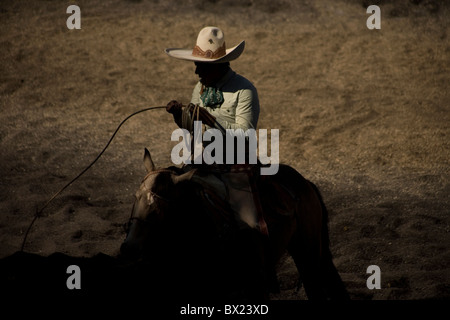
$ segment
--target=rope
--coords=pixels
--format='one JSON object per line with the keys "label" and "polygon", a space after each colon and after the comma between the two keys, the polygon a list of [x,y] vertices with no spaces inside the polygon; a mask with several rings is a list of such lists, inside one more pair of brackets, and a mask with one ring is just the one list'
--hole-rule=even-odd
{"label": "rope", "polygon": [[103,149],[93,161],[82,171],[74,178],[64,186],[49,199],[40,210],[36,207],[35,215],[26,232],[22,243],[21,250],[23,252],[26,242],[29,233],[33,225],[39,216],[40,217],[44,209],[60,194],[68,187],[79,178],[94,165],[107,149],[117,133],[121,127],[127,120],[136,115],[143,112],[151,110],[158,109],[166,108],[166,106],[157,106],[155,107],[151,107],[140,110],[133,113],[126,117],[119,125],[111,137],[106,145]]}
{"label": "rope", "polygon": [[190,112],[190,108],[186,107],[185,106],[182,110],[182,128],[184,128],[188,130],[191,134],[193,131],[193,120],[191,119]]}
{"label": "rope", "polygon": [[[200,119],[200,107],[197,103],[197,105],[190,104],[182,109],[182,117],[181,121],[182,125],[182,128],[186,129],[191,133],[191,135],[194,130],[194,121],[199,121]],[[226,132],[226,131],[223,127],[210,113],[206,113],[204,116],[208,117],[209,120],[215,124],[216,128],[218,128],[225,136]]]}

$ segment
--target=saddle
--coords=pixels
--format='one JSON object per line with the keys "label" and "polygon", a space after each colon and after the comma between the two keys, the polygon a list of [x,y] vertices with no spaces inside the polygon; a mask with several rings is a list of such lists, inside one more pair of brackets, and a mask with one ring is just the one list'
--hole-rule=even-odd
{"label": "saddle", "polygon": [[[259,170],[259,166],[244,164],[240,165],[222,166],[192,166],[188,165],[183,167],[183,171],[187,172],[191,170],[195,170],[190,179],[200,186],[200,194],[205,205],[209,208],[211,213],[215,215],[215,220],[219,229],[223,229],[223,224],[230,226],[234,225],[240,229],[251,228],[259,230],[264,235],[268,236],[267,218],[271,219],[275,213],[284,216],[292,216],[293,212],[292,210],[295,200],[292,193],[270,176],[259,177],[255,171]],[[275,203],[265,200],[275,198],[280,200]],[[262,209],[265,208],[266,212]]]}

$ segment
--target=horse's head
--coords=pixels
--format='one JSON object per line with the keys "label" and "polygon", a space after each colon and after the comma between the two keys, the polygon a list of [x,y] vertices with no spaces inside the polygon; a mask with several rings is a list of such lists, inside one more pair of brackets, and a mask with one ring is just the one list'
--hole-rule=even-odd
{"label": "horse's head", "polygon": [[176,188],[177,184],[188,179],[192,175],[189,173],[180,175],[177,168],[156,169],[149,151],[145,148],[144,163],[147,173],[135,195],[135,200],[130,218],[128,224],[127,236],[120,249],[122,255],[128,258],[141,258],[146,252],[147,244],[152,239],[157,240],[163,230],[167,215],[170,211],[177,198],[178,188]]}

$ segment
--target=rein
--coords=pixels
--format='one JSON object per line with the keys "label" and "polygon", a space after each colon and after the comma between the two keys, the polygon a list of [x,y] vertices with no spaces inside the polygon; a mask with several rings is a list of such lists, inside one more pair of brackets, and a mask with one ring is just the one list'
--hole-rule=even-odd
{"label": "rein", "polygon": [[64,186],[49,199],[40,210],[36,205],[36,211],[34,217],[29,226],[25,234],[21,247],[21,252],[23,252],[26,242],[29,233],[33,225],[37,219],[41,216],[44,209],[60,194],[68,187],[79,178],[94,165],[107,149],[117,133],[121,127],[127,120],[136,115],[143,112],[158,109],[166,108],[166,106],[157,106],[153,107],[149,107],[135,112],[126,117],[119,125],[104,148],[92,162],[82,171],[74,178]]}

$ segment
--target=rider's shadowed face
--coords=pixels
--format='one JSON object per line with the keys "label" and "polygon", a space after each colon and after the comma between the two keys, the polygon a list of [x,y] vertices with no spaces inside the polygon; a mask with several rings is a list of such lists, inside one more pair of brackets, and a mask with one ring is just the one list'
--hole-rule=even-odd
{"label": "rider's shadowed face", "polygon": [[199,77],[201,83],[205,86],[213,86],[216,82],[222,78],[229,69],[229,63],[219,63],[215,64],[213,63],[209,63],[195,62],[196,67],[195,72]]}

